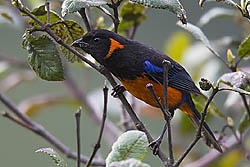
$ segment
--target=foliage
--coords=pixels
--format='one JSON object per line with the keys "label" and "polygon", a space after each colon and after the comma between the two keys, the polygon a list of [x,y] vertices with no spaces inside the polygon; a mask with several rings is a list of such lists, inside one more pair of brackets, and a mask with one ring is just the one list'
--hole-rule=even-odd
{"label": "foliage", "polygon": [[59,81],[64,80],[63,68],[60,56],[59,57],[59,52],[56,46],[53,42],[49,37],[44,35],[40,37],[37,39],[32,35],[28,33],[23,36],[23,48],[27,49],[29,53],[28,61],[30,65],[32,68],[40,78],[50,81]]}
{"label": "foliage", "polygon": [[56,166],[62,167],[66,167],[67,165],[63,158],[55,151],[54,150],[53,148],[41,148],[37,150],[34,152],[39,153],[44,153],[46,154],[55,162]]}
{"label": "foliage", "polygon": [[[219,45],[223,42],[219,36],[219,44],[212,40],[204,32],[203,27],[215,19],[222,19],[226,17],[230,19],[237,19],[237,8],[245,19],[249,25],[249,0],[243,0],[238,4],[231,0],[222,0],[216,2],[223,2],[236,8],[213,8],[201,16],[197,24],[187,23],[186,12],[179,0],[132,0],[128,1],[112,0],[65,0],[56,7],[52,5],[50,11],[46,5],[34,6],[30,5],[33,10],[28,9],[20,0],[12,0],[12,5],[19,10],[22,17],[28,19],[23,21],[25,26],[25,32],[23,36],[22,46],[28,53],[28,63],[37,76],[44,80],[51,81],[62,81],[69,77],[67,69],[64,67],[67,62],[73,63],[77,62],[81,63],[87,61],[77,54],[80,50],[72,52],[71,43],[82,36],[86,32],[82,26],[78,15],[71,16],[70,14],[80,12],[84,9],[86,16],[83,20],[87,28],[87,23],[89,23],[91,28],[105,27],[106,29],[115,30],[117,29],[119,34],[128,36],[126,38],[133,38],[140,25],[147,20],[147,12],[148,8],[166,9],[175,14],[181,20],[176,24],[185,31],[177,31],[166,43],[165,48],[165,52],[171,57],[182,64],[185,64],[186,52],[191,50],[194,44],[191,38],[191,34],[209,49],[208,50],[224,64],[218,68],[225,73],[222,74],[215,72],[213,82],[208,81],[209,87],[202,90],[223,92],[221,91],[227,90],[227,95],[233,93],[239,94],[242,99],[238,100],[237,103],[243,102],[244,106],[234,106],[229,110],[215,105],[223,102],[212,102],[213,98],[209,92],[206,96],[202,95],[192,95],[193,100],[198,111],[202,112],[209,101],[209,104],[206,111],[209,113],[207,123],[211,120],[219,121],[225,127],[218,126],[217,131],[226,127],[230,127],[236,137],[240,133],[238,144],[244,147],[242,139],[249,128],[249,120],[248,109],[250,105],[244,103],[249,103],[250,87],[249,61],[250,53],[250,36],[240,36],[235,43],[233,37],[227,37],[231,40],[226,41],[227,45]],[[148,139],[144,132],[136,130],[131,130],[122,134],[112,145],[111,151],[100,166],[116,167],[120,166],[125,167],[146,167],[155,166],[154,164],[141,162],[145,159],[149,150],[148,145]],[[71,98],[60,96],[51,96],[45,95],[40,98],[31,98],[23,99],[23,103],[28,101],[28,105],[23,109],[20,104],[17,108],[30,117],[33,112],[42,108],[49,107],[54,104],[70,104]],[[188,140],[183,141],[183,137],[190,135],[189,121],[188,122],[186,114],[176,121],[176,125],[182,130],[174,132],[175,139],[173,147],[178,150],[177,154],[184,152],[185,145]],[[96,116],[91,102],[97,102],[101,96],[95,96],[94,100],[88,101],[90,94],[81,94],[81,88],[80,90],[70,78],[64,82],[74,96],[86,103],[86,107],[90,112],[90,116],[98,122],[99,115]],[[221,154],[222,158],[214,164],[221,166],[229,166],[237,163],[243,159],[244,154],[237,150],[228,150],[228,154]],[[55,162],[57,166],[65,167],[66,163],[60,155],[51,148],[41,148],[35,152],[41,152],[50,156]],[[5,78],[5,74],[10,71],[12,64],[17,65],[7,58],[5,62],[0,59],[0,77]],[[208,61],[210,57],[202,60],[198,65],[193,65],[198,78]],[[0,16],[11,23],[15,23],[15,17],[7,12],[1,12]],[[16,77],[11,80],[6,78],[5,82],[0,82],[0,86],[15,81],[15,87],[19,81],[23,83],[22,79]],[[29,129],[34,130],[31,126],[21,119],[15,122]],[[104,125],[114,131],[118,134],[119,129],[110,122]],[[196,158],[205,153],[198,149],[189,154]],[[203,58],[204,54],[203,49],[194,59],[188,58],[195,62]],[[229,135],[223,139],[224,132],[219,133],[223,145]],[[78,85],[85,85],[90,75],[86,75],[87,77]],[[57,10],[58,6],[62,9],[61,14],[64,18],[60,17]],[[214,68],[211,65],[207,71],[209,73]],[[207,0],[200,0],[201,7]],[[113,137],[109,131],[107,139]],[[235,110],[237,113],[237,119],[235,113],[230,110]],[[112,23],[108,23],[107,19],[111,19]],[[97,71],[102,67],[96,66]],[[224,100],[230,97],[226,95]],[[82,53],[83,57],[88,54]],[[68,19],[73,17],[73,21]],[[98,71],[103,75],[103,71]],[[243,110],[243,114],[238,113]],[[103,13],[95,12],[98,10]],[[89,17],[92,15],[96,17]],[[52,36],[51,33],[57,37]],[[114,110],[118,111],[116,107]]]}
{"label": "foliage", "polygon": [[[106,164],[108,167],[111,166],[115,166],[113,162],[118,162],[131,159],[132,158],[142,161],[145,157],[148,151],[148,141],[146,136],[143,132],[135,130],[131,130],[122,134],[113,145],[112,147],[112,151],[109,154],[106,159]],[[128,164],[132,163],[132,164],[136,163],[135,164],[138,162],[134,162],[132,161]],[[129,163],[127,162],[120,162],[123,163]],[[113,163],[113,165],[110,164]]]}

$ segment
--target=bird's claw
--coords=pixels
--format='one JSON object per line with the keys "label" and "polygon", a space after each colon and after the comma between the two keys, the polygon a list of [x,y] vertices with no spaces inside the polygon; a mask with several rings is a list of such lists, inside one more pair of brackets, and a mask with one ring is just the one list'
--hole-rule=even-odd
{"label": "bird's claw", "polygon": [[154,156],[155,155],[157,155],[159,151],[160,145],[162,141],[162,140],[160,137],[150,143],[149,146],[150,147],[152,148]]}
{"label": "bird's claw", "polygon": [[113,92],[110,94],[115,98],[117,98],[119,94],[124,92],[126,89],[125,90],[124,86],[120,85],[116,85],[113,89]]}

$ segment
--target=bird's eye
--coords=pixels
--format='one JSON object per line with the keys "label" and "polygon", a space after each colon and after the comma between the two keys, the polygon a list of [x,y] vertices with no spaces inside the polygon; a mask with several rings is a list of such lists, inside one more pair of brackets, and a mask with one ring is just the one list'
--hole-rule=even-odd
{"label": "bird's eye", "polygon": [[96,43],[100,41],[100,38],[96,38],[98,37],[94,38],[94,42]]}

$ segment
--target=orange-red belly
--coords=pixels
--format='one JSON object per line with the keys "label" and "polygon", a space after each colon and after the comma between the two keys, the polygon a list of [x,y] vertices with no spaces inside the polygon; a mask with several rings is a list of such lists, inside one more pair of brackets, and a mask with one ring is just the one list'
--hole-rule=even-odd
{"label": "orange-red belly", "polygon": [[[163,104],[164,102],[163,97],[164,99],[163,85],[150,80],[148,78],[144,77],[138,77],[137,79],[133,80],[121,80],[122,83],[128,92],[129,92],[134,96],[143,101],[155,107],[159,107],[153,96],[150,92],[146,86],[149,83],[153,84],[153,87],[156,94],[159,98],[160,102]],[[182,98],[182,92],[174,88],[170,87],[168,87],[168,102],[169,108],[174,108],[181,102]]]}
{"label": "orange-red belly", "polygon": [[[164,104],[164,96],[163,85],[150,80],[148,78],[144,77],[138,77],[137,79],[133,80],[121,80],[121,81],[123,85],[126,89],[129,92],[134,96],[150,105],[154,106],[155,107],[159,107],[153,96],[146,86],[149,83],[153,84],[153,87],[156,94],[158,96],[161,103]],[[169,108],[176,108],[177,105],[181,102],[182,98],[182,93],[180,90],[170,87],[168,87],[168,104]],[[186,102],[179,107],[180,110],[186,114],[191,115],[193,115],[194,114]]]}

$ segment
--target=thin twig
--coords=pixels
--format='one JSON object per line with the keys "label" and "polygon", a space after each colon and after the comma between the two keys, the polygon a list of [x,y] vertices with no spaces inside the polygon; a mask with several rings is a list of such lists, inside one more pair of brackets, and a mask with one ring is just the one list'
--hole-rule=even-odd
{"label": "thin twig", "polygon": [[78,11],[82,18],[85,25],[87,29],[87,31],[91,31],[92,29],[90,23],[86,14],[85,8],[82,8]]}
{"label": "thin twig", "polygon": [[248,114],[248,120],[250,120],[250,109],[248,103],[247,105],[247,101],[246,98],[244,94],[240,93],[242,99],[245,107]]}
{"label": "thin twig", "polygon": [[114,23],[115,21],[115,19],[111,13],[105,8],[101,6],[97,6],[96,8],[100,9],[103,13],[111,18]]}
{"label": "thin twig", "polygon": [[217,92],[219,91],[218,88],[213,88],[213,92],[212,93],[208,99],[206,104],[202,112],[202,116],[200,122],[200,124],[198,130],[196,134],[196,138],[194,140],[188,147],[185,151],[179,158],[174,165],[174,167],[180,166],[179,165],[184,159],[196,144],[201,138],[202,137],[201,134],[202,129],[205,119],[205,118],[207,114],[207,110],[209,105],[212,101]]}
{"label": "thin twig", "polygon": [[89,167],[91,165],[92,161],[95,156],[95,155],[100,147],[101,147],[101,141],[104,129],[106,117],[107,115],[107,110],[108,94],[108,88],[106,87],[106,83],[103,89],[104,99],[104,107],[103,111],[102,122],[100,131],[99,136],[97,142],[94,147],[94,149],[87,164],[86,163],[86,167]]}
{"label": "thin twig", "polygon": [[50,6],[49,8],[50,2],[49,4],[48,0],[46,0],[45,4],[47,12],[47,23],[49,26],[50,22]]}
{"label": "thin twig", "polygon": [[[145,86],[149,89],[149,90],[153,96],[159,107],[163,112],[163,114],[165,114],[164,110],[164,108],[158,98],[153,88],[153,84],[149,83]],[[163,116],[166,117],[165,115]]]}
{"label": "thin twig", "polygon": [[201,137],[202,136],[196,136],[195,140],[193,140],[193,141],[188,147],[185,151],[179,158],[173,166],[174,167],[178,167],[180,164],[192,149],[194,147]]}
{"label": "thin twig", "polygon": [[81,115],[82,107],[79,107],[76,113],[75,112],[76,125],[77,145],[77,167],[80,167],[80,162],[81,148],[81,144],[80,140],[81,142],[80,127],[80,119]]}
{"label": "thin twig", "polygon": [[[76,159],[77,155],[76,152],[74,152],[62,143],[43,127],[39,124],[33,121],[23,113],[17,109],[15,105],[9,101],[6,97],[1,94],[0,95],[0,101],[2,101],[10,110],[11,111],[16,114],[18,118],[22,119],[22,120],[29,125],[28,129],[37,134],[43,138],[54,146],[63,153],[69,158]],[[105,166],[105,162],[101,161],[96,161],[91,164],[94,166]],[[86,163],[88,160],[89,159],[85,156],[81,155],[81,162]],[[19,124],[19,123],[14,120],[12,121],[14,121]],[[26,126],[22,126],[25,127],[26,129]]]}
{"label": "thin twig", "polygon": [[171,116],[169,112],[168,101],[168,73],[171,63],[169,61],[165,60],[162,62],[163,66],[163,79],[164,103],[164,110],[162,111],[163,113],[167,124],[168,134],[169,158],[170,161],[169,162],[171,167],[174,163],[174,157],[172,144],[172,140],[171,123]]}
{"label": "thin twig", "polygon": [[117,33],[118,32],[118,28],[120,23],[118,11],[118,8],[121,2],[122,1],[118,0],[115,4],[114,0],[111,0],[112,4],[108,4],[109,7],[113,9],[114,15],[114,21],[113,19],[114,27],[114,32]]}
{"label": "thin twig", "polygon": [[12,112],[13,110],[13,113],[25,123],[30,126],[34,126],[34,122],[32,120],[31,121],[29,117],[20,112],[19,111],[14,104],[9,101],[4,95],[0,93],[0,101],[2,101],[2,103],[6,105]]}
{"label": "thin twig", "polygon": [[207,114],[207,110],[209,105],[212,101],[217,92],[219,91],[218,88],[214,88],[216,89],[213,89],[212,93],[208,99],[206,104],[202,112],[202,119],[201,117],[200,125],[198,129],[197,135],[201,135],[201,133],[204,121],[205,121],[205,118]]}
{"label": "thin twig", "polygon": [[32,127],[25,123],[16,118],[11,114],[7,112],[2,112],[2,116],[7,118],[21,126],[30,130],[32,130]]}
{"label": "thin twig", "polygon": [[[96,111],[94,107],[91,103],[87,96],[87,93],[77,85],[77,84],[73,79],[69,73],[68,70],[67,65],[65,62],[64,70],[64,74],[66,79],[64,82],[65,86],[70,90],[69,92],[77,99],[81,102],[83,103],[83,104],[86,108],[86,110],[91,117],[92,118],[93,118],[97,125],[100,125],[102,122],[102,116]],[[104,136],[107,142],[111,145],[113,144],[113,143],[118,137],[121,133],[121,132],[110,120],[106,120],[105,127],[105,132],[106,132]]]}
{"label": "thin twig", "polygon": [[138,27],[138,24],[136,24],[132,27],[131,28],[131,29],[128,35],[128,38],[133,39],[134,39],[134,37]]}
{"label": "thin twig", "polygon": [[[197,166],[202,167],[206,167],[210,164],[214,162],[221,157],[225,155],[231,150],[235,148],[237,148],[241,145],[241,141],[237,140],[234,135],[231,135],[226,141],[224,144],[227,149],[225,149],[223,154],[219,153],[218,151],[212,150],[199,159],[189,164],[187,164],[183,167]],[[243,138],[246,138],[248,136],[250,128],[248,128],[242,135]]]}

